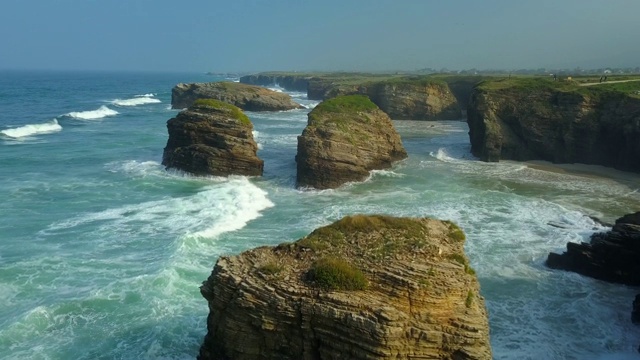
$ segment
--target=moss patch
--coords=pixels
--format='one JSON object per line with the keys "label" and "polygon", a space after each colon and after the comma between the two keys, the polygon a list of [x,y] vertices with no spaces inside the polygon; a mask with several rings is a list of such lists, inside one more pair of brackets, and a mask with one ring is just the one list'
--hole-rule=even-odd
{"label": "moss patch", "polygon": [[471,307],[472,303],[473,305],[474,297],[475,297],[472,291],[470,289],[467,294],[466,301],[465,299],[465,304],[467,308]]}
{"label": "moss patch", "polygon": [[366,96],[362,95],[346,95],[326,100],[322,102],[314,108],[310,114],[311,117],[329,113],[347,113],[369,111],[375,110],[379,108]]}
{"label": "moss patch", "polygon": [[258,271],[265,274],[270,275],[274,275],[282,271],[283,270],[283,266],[278,264],[274,262],[269,262],[265,264],[259,267],[258,266]]}
{"label": "moss patch", "polygon": [[448,258],[464,266],[464,269],[467,274],[474,275],[476,274],[475,270],[470,266],[465,257],[461,254],[454,253],[449,255],[448,254]]}
{"label": "moss patch", "polygon": [[367,281],[365,275],[358,269],[353,266],[343,259],[331,257],[325,257],[313,263],[307,274],[307,279],[317,286],[327,290],[363,290],[367,288]]}
{"label": "moss patch", "polygon": [[252,124],[248,117],[243,113],[241,109],[233,105],[219,100],[213,99],[196,99],[193,105],[196,106],[201,106],[213,108],[220,111],[224,112],[228,114],[233,118],[239,120],[241,124],[245,125],[252,126]]}
{"label": "moss patch", "polygon": [[449,229],[449,236],[453,239],[461,242],[466,240],[466,237],[464,233],[460,227],[456,224],[450,221],[447,220],[443,222],[446,223]]}

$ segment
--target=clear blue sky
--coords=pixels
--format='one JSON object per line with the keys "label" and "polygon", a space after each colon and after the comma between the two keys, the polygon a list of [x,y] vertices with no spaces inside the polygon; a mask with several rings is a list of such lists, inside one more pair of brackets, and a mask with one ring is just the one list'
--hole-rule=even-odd
{"label": "clear blue sky", "polygon": [[539,0],[535,1],[501,0],[326,0],[262,0],[3,0],[0,15],[0,69],[43,69],[193,71],[332,70],[412,70],[427,67],[457,69],[473,68],[486,69],[502,68],[507,69],[547,67],[640,67],[640,0]]}

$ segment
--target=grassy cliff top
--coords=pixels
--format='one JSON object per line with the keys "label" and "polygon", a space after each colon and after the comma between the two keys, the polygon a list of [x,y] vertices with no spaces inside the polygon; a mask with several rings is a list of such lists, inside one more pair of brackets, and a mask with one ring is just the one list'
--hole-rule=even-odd
{"label": "grassy cliff top", "polygon": [[193,105],[195,107],[204,107],[211,108],[229,115],[233,118],[238,120],[242,125],[252,126],[252,124],[248,117],[243,113],[241,109],[231,104],[221,101],[214,99],[196,99]]}
{"label": "grassy cliff top", "polygon": [[395,73],[371,73],[349,72],[263,72],[254,75],[258,76],[279,77],[286,76],[304,78],[313,78],[317,80],[331,82],[336,85],[361,85],[373,83],[386,82],[401,84],[414,84],[418,85],[439,84],[463,81],[476,82],[486,79],[495,78],[490,76],[447,74],[436,74],[422,75]]}
{"label": "grassy cliff top", "polygon": [[366,96],[362,95],[347,95],[345,96],[341,96],[323,101],[312,110],[312,113],[320,114],[327,113],[336,113],[368,111],[374,110],[379,108]]}
{"label": "grassy cliff top", "polygon": [[[516,77],[482,81],[476,86],[480,90],[490,92],[509,89],[513,90],[574,92],[583,95],[593,97],[624,95],[640,98],[640,78],[627,77],[620,79],[613,77],[609,77],[607,82],[598,82],[599,78],[588,77],[566,78],[559,79],[555,81],[550,77],[532,77]],[[624,82],[615,82],[617,81],[626,81]]]}

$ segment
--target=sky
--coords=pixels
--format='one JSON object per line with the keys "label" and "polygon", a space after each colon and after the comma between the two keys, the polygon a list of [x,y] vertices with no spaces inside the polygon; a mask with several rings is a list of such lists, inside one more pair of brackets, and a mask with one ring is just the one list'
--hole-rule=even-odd
{"label": "sky", "polygon": [[293,0],[3,0],[0,15],[0,69],[175,71],[203,72],[298,71],[387,71],[424,69],[498,69],[640,67],[640,0],[327,0],[321,1]]}

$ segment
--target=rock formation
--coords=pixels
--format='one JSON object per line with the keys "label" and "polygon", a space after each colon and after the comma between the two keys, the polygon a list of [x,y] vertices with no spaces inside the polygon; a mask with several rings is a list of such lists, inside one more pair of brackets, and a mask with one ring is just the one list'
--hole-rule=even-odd
{"label": "rock formation", "polygon": [[556,83],[542,79],[519,79],[485,82],[475,88],[468,110],[469,133],[472,147],[472,153],[484,161],[497,161],[504,159],[523,161],[528,160],[545,160],[557,163],[579,163],[603,165],[623,170],[640,171],[640,99],[621,92],[596,86],[588,87]]}
{"label": "rock formation", "polygon": [[308,98],[314,100],[324,100],[338,96],[358,94],[367,95],[379,107],[393,119],[426,120],[447,120],[463,118],[462,111],[466,109],[471,89],[481,78],[477,76],[470,76],[444,77],[436,78],[428,76],[406,76],[386,74],[348,73],[323,73],[313,74],[305,73],[297,74],[265,73],[241,77],[240,81],[244,83],[263,85],[277,84],[289,90],[300,91],[307,91]]}
{"label": "rock formation", "polygon": [[313,187],[317,189],[334,188],[351,181],[361,181],[367,178],[370,170],[389,168],[393,162],[408,157],[400,138],[395,130],[389,117],[366,97],[361,95],[350,95],[327,100],[318,105],[308,115],[308,125],[298,138],[297,167],[297,187]]}
{"label": "rock formation", "polygon": [[289,95],[267,89],[262,87],[232,82],[211,82],[209,83],[191,83],[189,84],[181,83],[175,86],[172,90],[172,108],[177,109],[182,109],[191,106],[196,99],[215,99],[229,103],[247,111],[279,111],[303,108],[301,105],[294,102]]}
{"label": "rock formation", "polygon": [[[603,233],[596,233],[591,236],[590,243],[567,243],[567,251],[562,254],[550,253],[545,264],[551,268],[575,272],[587,276],[604,281],[635,286],[640,285],[640,212],[636,212],[617,219],[611,230]],[[631,321],[635,324],[640,324],[640,294],[637,294],[632,304]]]}
{"label": "rock formation", "polygon": [[207,321],[208,332],[198,358],[202,360],[217,359],[237,360],[246,359],[322,360],[340,359],[491,359],[487,314],[476,277],[463,251],[464,233],[452,223],[438,220],[356,215],[348,217],[322,228],[295,242],[249,250],[239,255],[219,258],[210,277],[201,285],[201,293],[207,299],[210,311]]}
{"label": "rock formation", "polygon": [[164,150],[162,164],[169,168],[175,168],[198,175],[204,175],[225,176],[233,174],[242,175],[262,175],[263,169],[263,161],[257,157],[257,145],[253,138],[252,132],[253,126],[247,116],[237,107],[217,100],[209,99],[200,99],[195,101],[193,105],[167,122],[169,137],[167,144]]}
{"label": "rock formation", "polygon": [[606,281],[636,286],[640,285],[640,240],[640,211],[617,219],[611,231],[603,233],[596,233],[591,236],[590,243],[567,243],[567,252],[560,254],[550,253],[545,264],[551,268],[572,271],[587,276]]}

